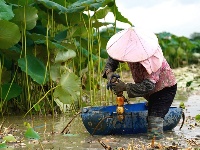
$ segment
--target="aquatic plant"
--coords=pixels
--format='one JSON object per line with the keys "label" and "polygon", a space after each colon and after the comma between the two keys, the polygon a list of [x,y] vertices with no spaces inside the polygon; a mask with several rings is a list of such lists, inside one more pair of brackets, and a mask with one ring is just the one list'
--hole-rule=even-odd
{"label": "aquatic plant", "polygon": [[90,104],[93,105],[97,104],[96,98],[97,92],[101,95],[99,101],[103,98],[102,90],[99,88],[102,83],[101,74],[101,70],[104,63],[104,57],[106,59],[105,46],[110,36],[116,32],[116,22],[100,22],[108,13],[112,13],[115,20],[131,24],[126,18],[122,16],[117,7],[114,0],[102,0],[98,1],[88,0],[83,1],[81,0],[76,1],[72,0],[68,1],[62,0],[28,0],[24,1],[20,0],[2,0],[0,3],[1,8],[0,13],[0,64],[0,111],[2,114],[7,113],[12,113],[12,111],[33,114],[38,112],[43,114],[54,113],[58,103],[62,103],[65,106],[71,108],[81,107],[84,103],[81,98],[86,95],[89,95]]}

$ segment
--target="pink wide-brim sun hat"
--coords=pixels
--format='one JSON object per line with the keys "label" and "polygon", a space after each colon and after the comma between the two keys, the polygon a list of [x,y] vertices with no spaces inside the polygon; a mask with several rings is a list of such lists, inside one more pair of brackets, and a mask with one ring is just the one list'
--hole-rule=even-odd
{"label": "pink wide-brim sun hat", "polygon": [[141,64],[145,67],[148,72],[149,73],[157,71],[157,69],[161,66],[163,58],[163,54],[161,49],[159,45],[157,36],[152,32],[139,28],[135,27],[131,27],[127,29],[125,29],[113,35],[109,40],[106,47],[108,55],[112,58],[119,61],[128,62],[141,62]]}
{"label": "pink wide-brim sun hat", "polygon": [[156,36],[153,32],[145,31],[139,28],[133,27],[129,27],[131,28],[125,29],[113,35],[109,40],[106,47],[107,51],[108,54],[114,59],[121,61],[133,62],[137,62],[142,61],[152,56],[156,51],[158,47],[158,40]]}

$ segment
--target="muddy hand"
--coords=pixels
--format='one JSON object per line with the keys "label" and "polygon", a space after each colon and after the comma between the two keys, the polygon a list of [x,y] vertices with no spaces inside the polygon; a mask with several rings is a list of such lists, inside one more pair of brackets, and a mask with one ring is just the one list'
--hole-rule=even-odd
{"label": "muddy hand", "polygon": [[112,84],[116,82],[117,82],[118,78],[119,78],[121,77],[117,74],[112,74],[112,75],[108,81],[107,84],[107,88],[108,90],[112,90]]}
{"label": "muddy hand", "polygon": [[118,95],[122,95],[123,91],[126,91],[126,84],[120,80],[117,80],[119,81],[112,84],[112,88],[115,94]]}

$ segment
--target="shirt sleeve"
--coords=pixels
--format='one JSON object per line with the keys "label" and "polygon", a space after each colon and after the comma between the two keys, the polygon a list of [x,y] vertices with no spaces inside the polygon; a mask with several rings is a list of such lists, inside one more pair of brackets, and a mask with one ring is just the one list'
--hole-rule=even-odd
{"label": "shirt sleeve", "polygon": [[127,83],[127,84],[126,88],[127,92],[129,98],[140,97],[142,97],[146,95],[147,94],[149,94],[153,89],[154,91],[155,85],[156,84],[151,81],[147,79],[146,78],[143,82],[134,84],[130,83]]}
{"label": "shirt sleeve", "polygon": [[116,71],[117,67],[118,69],[119,62],[118,61],[113,59],[109,56],[106,63],[103,73],[102,77],[105,78],[107,78],[107,74],[108,72],[112,72]]}

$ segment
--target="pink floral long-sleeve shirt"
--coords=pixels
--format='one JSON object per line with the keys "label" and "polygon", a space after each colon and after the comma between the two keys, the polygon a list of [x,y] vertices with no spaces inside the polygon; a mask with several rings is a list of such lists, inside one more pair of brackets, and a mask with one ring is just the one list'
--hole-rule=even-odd
{"label": "pink floral long-sleeve shirt", "polygon": [[144,79],[148,79],[154,83],[155,83],[155,88],[152,92],[147,95],[149,95],[156,92],[161,90],[166,87],[170,87],[176,84],[176,79],[174,74],[168,63],[164,57],[162,64],[162,66],[157,71],[150,74],[148,74],[148,73],[141,63],[137,62],[138,63],[134,63],[128,62],[128,64],[132,73],[132,77],[133,77],[135,83],[139,83],[143,81]]}

